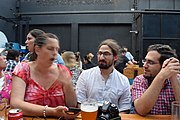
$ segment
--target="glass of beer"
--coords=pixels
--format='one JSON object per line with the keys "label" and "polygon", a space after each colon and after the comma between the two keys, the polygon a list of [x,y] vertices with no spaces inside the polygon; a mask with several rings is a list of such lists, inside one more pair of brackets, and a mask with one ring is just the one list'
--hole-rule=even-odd
{"label": "glass of beer", "polygon": [[170,119],[175,120],[180,120],[180,101],[173,101],[172,104],[171,112],[171,116],[172,118]]}
{"label": "glass of beer", "polygon": [[81,103],[81,114],[82,120],[96,120],[98,109],[98,104],[96,100],[90,99],[88,100],[87,100]]}

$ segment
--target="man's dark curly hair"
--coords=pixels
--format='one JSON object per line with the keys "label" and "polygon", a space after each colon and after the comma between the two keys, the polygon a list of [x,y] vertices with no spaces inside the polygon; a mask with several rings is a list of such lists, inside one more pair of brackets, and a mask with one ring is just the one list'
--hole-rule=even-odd
{"label": "man's dark curly hair", "polygon": [[152,51],[156,51],[161,55],[159,61],[161,65],[162,65],[165,60],[171,57],[173,57],[178,58],[178,57],[175,50],[170,47],[169,45],[157,44],[152,44],[154,45],[150,45],[147,50],[147,52]]}

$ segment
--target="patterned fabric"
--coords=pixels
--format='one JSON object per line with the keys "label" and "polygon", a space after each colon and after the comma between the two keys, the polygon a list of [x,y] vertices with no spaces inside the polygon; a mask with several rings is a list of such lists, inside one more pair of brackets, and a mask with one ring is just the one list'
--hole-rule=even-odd
{"label": "patterned fabric", "polygon": [[[150,112],[149,114],[171,114],[171,104],[174,100],[175,102],[175,97],[174,95],[172,86],[170,81],[168,80],[166,80],[164,84],[164,86],[161,90],[160,95],[159,95],[157,100],[154,106]],[[139,75],[141,76],[137,76],[134,80],[132,88],[132,101],[134,102],[137,98],[141,97],[143,93],[147,90],[149,86],[148,85],[148,81],[147,79],[142,76],[144,75]],[[134,111],[135,113],[137,112],[135,111]]]}
{"label": "patterned fabric", "polygon": [[72,80],[73,86],[75,89],[77,82],[77,81],[79,77],[80,73],[81,75],[82,70],[79,66],[75,66],[75,67],[70,68],[70,70],[72,73]]}
{"label": "patterned fabric", "polygon": [[[53,107],[60,105],[64,106],[65,105],[63,87],[61,83],[57,80],[56,80],[48,90],[46,90],[42,87],[41,87],[39,83],[30,78],[30,68],[29,64],[25,62],[22,62],[16,66],[13,72],[13,74],[21,78],[26,83],[26,87],[25,96],[24,98],[26,102],[30,102],[31,103],[45,106],[46,105]],[[65,69],[63,70],[68,71],[71,72],[65,66],[58,64],[57,64],[60,69]]]}
{"label": "patterned fabric", "polygon": [[17,64],[18,63],[14,60],[8,60],[7,63],[7,65],[5,69],[3,70],[6,72],[13,72],[14,68]]}
{"label": "patterned fabric", "polygon": [[6,73],[5,72],[5,77],[6,83],[3,88],[1,92],[0,90],[0,102],[3,101],[7,101],[8,105],[9,104],[10,96],[10,94],[12,86],[12,78],[10,74]]}

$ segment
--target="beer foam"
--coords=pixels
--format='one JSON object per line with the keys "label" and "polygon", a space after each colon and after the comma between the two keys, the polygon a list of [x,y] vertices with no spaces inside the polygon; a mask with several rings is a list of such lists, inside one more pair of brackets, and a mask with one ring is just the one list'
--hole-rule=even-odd
{"label": "beer foam", "polygon": [[91,105],[87,106],[81,105],[81,110],[85,112],[94,112],[98,110],[98,106],[89,106]]}

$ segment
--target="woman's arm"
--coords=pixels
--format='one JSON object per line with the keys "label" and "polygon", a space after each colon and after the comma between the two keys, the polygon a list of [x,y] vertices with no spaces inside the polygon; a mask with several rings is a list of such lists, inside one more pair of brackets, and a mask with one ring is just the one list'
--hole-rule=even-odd
{"label": "woman's arm", "polygon": [[69,71],[65,69],[60,69],[59,67],[59,75],[58,79],[63,85],[63,89],[65,96],[65,98],[66,106],[71,107],[76,107],[77,105],[77,99],[73,86],[72,82],[72,78]]}
{"label": "woman's arm", "polygon": [[58,106],[54,108],[50,107],[46,107],[46,109],[45,110],[45,106],[38,105],[29,103],[24,101],[24,97],[25,93],[26,83],[20,78],[16,76],[13,76],[12,85],[11,96],[10,100],[10,104],[12,108],[18,108],[22,109],[24,115],[31,116],[44,116],[43,111],[45,111],[45,116],[50,116],[63,117],[61,116],[68,118],[73,118],[77,115],[72,116],[74,115],[68,115],[64,112],[68,110],[68,108],[64,106]]}

